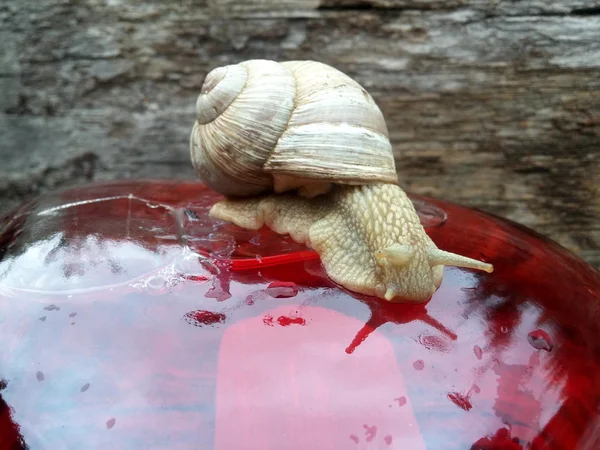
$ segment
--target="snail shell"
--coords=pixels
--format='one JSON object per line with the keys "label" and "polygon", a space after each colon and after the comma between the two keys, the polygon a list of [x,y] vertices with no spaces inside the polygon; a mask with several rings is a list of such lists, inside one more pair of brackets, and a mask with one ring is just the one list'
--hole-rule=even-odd
{"label": "snail shell", "polygon": [[270,191],[280,192],[299,188],[299,192],[311,196],[327,191],[332,184],[366,185],[377,183],[398,184],[393,154],[383,114],[367,91],[345,74],[327,65],[312,61],[299,61],[279,62],[263,60],[250,60],[238,64],[216,68],[207,75],[196,103],[196,118],[190,140],[191,159],[199,177],[211,188],[227,196],[250,196]]}

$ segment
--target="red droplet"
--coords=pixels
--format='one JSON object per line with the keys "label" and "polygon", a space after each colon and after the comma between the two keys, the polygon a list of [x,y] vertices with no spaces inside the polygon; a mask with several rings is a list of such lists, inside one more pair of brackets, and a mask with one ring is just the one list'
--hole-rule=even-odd
{"label": "red droplet", "polygon": [[473,347],[473,351],[475,355],[478,360],[481,360],[483,355],[483,351],[480,346],[476,345]]}
{"label": "red droplet", "polygon": [[217,313],[209,311],[203,310],[198,310],[189,312],[184,315],[184,319],[189,323],[197,327],[214,325],[220,323],[224,323],[226,320],[226,315],[222,313]]}
{"label": "red droplet", "polygon": [[185,278],[186,280],[194,282],[198,282],[198,283],[207,281],[209,278],[205,276],[197,275],[186,275]]}
{"label": "red droplet", "polygon": [[480,393],[481,391],[478,385],[476,384],[474,384],[472,388],[472,391],[476,393]]}
{"label": "red droplet", "polygon": [[369,442],[373,440],[376,436],[377,432],[377,427],[375,426],[370,426],[364,423],[363,428],[365,429],[365,433],[366,441]]}
{"label": "red droplet", "polygon": [[416,360],[413,364],[414,369],[419,371],[424,369],[424,361],[419,359],[420,360]]}
{"label": "red droplet", "polygon": [[394,401],[396,401],[400,407],[405,405],[407,402],[405,395],[400,397],[394,399]]}
{"label": "red droplet", "polygon": [[552,339],[548,333],[541,329],[538,329],[533,331],[528,334],[528,343],[538,350],[544,350],[549,352],[553,349],[554,345]]}
{"label": "red droplet", "polygon": [[274,326],[273,319],[273,317],[269,315],[267,315],[263,317],[263,323],[268,326]]}
{"label": "red droplet", "polygon": [[278,317],[277,322],[280,326],[300,325],[302,326],[306,324],[306,322],[304,318],[298,317],[291,317],[282,316]]}
{"label": "red droplet", "polygon": [[462,394],[457,392],[454,392],[447,395],[450,400],[456,405],[460,408],[466,411],[469,411],[472,407],[472,405],[468,397]]}
{"label": "red droplet", "polygon": [[274,281],[267,287],[266,291],[271,297],[276,298],[287,298],[296,296],[298,293],[298,286],[292,282]]}
{"label": "red droplet", "polygon": [[448,341],[442,337],[430,335],[422,335],[418,337],[418,342],[422,344],[426,349],[446,353],[450,351],[450,345]]}
{"label": "red droplet", "polygon": [[349,436],[351,440],[357,444],[359,443],[359,439],[355,434],[354,436],[353,434]]}
{"label": "red droplet", "polygon": [[387,435],[384,437],[384,441],[386,445],[391,445],[392,443],[392,437],[391,435]]}

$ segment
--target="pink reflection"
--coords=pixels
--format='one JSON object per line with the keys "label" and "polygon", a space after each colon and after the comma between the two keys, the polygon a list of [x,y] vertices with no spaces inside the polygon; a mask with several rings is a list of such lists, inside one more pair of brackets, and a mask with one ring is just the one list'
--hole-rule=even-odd
{"label": "pink reflection", "polygon": [[[426,449],[412,407],[388,408],[395,398],[408,396],[392,344],[378,332],[374,332],[360,350],[352,354],[346,352],[340,336],[350,335],[362,324],[357,320],[325,308],[309,306],[301,311],[307,326],[281,327],[265,326],[261,318],[257,317],[238,322],[227,330],[222,339],[219,355],[217,380],[215,450],[238,448],[252,450],[376,448],[407,449]],[[289,316],[291,307],[282,306],[267,312],[270,317]]]}

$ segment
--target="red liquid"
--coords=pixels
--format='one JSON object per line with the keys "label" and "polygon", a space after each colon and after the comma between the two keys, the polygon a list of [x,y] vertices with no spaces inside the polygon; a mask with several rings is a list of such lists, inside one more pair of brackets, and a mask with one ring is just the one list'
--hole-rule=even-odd
{"label": "red liquid", "polygon": [[440,248],[493,262],[492,275],[447,267],[441,288],[426,305],[395,305],[342,290],[326,277],[314,252],[268,230],[251,232],[207,218],[208,207],[220,197],[197,184],[129,182],[98,185],[39,199],[0,222],[0,449],[158,449],[501,449],[600,449],[600,274],[562,248],[522,227],[472,210],[429,199],[414,198],[427,231]]}

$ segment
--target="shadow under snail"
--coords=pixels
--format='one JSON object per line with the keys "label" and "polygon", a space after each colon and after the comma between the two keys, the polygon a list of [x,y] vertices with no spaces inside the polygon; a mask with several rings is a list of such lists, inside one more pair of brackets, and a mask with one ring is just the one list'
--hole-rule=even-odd
{"label": "shadow under snail", "polygon": [[444,265],[469,268],[492,272],[493,265],[439,249],[424,231],[413,204],[399,185],[394,158],[383,114],[367,91],[351,78],[333,67],[315,61],[287,61],[248,60],[239,64],[216,68],[207,75],[196,103],[196,118],[190,138],[191,159],[198,175],[206,185],[228,198],[212,207],[210,216],[253,230],[266,226],[281,234],[286,234],[317,252],[329,277],[348,290],[397,302],[422,302],[428,300],[441,285]]}

